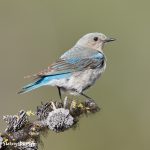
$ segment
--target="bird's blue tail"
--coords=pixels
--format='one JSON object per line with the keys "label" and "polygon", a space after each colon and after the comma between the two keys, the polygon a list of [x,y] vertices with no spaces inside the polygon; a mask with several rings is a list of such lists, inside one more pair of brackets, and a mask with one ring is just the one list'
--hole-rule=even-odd
{"label": "bird's blue tail", "polygon": [[50,85],[50,81],[58,79],[66,78],[70,77],[71,74],[69,73],[65,73],[63,74],[59,74],[48,76],[41,77],[40,79],[36,81],[25,86],[21,89],[22,90],[18,92],[18,94],[22,94],[30,91],[36,89],[45,85]]}
{"label": "bird's blue tail", "polygon": [[36,81],[25,86],[21,89],[22,90],[18,92],[18,94],[22,94],[30,91],[38,88],[42,86],[43,86],[43,82],[42,84],[43,79],[40,79]]}

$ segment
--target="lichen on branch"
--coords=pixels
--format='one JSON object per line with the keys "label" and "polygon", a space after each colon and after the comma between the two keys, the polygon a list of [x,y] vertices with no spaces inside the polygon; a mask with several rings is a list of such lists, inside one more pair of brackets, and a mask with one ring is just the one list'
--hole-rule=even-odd
{"label": "lichen on branch", "polygon": [[[7,115],[3,116],[3,120],[5,121],[7,126],[5,130],[0,136],[0,149],[9,150],[37,150],[38,148],[39,143],[41,142],[40,137],[43,134],[48,133],[49,130],[51,130],[58,133],[58,132],[62,132],[71,128],[75,128],[81,117],[81,116],[90,114],[98,112],[100,109],[95,102],[94,102],[90,100],[86,100],[83,102],[75,100],[70,100],[66,97],[63,101],[52,101],[45,103],[41,103],[41,105],[36,107],[37,108],[36,112],[20,110],[18,114],[16,115]],[[30,118],[34,115],[37,119],[32,119]]]}

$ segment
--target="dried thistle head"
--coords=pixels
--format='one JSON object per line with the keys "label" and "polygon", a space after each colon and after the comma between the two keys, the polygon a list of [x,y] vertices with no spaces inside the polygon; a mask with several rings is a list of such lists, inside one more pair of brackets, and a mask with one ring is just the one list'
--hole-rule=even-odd
{"label": "dried thistle head", "polygon": [[25,111],[24,110],[20,110],[22,111],[19,111],[18,115],[9,115],[3,116],[3,120],[6,122],[7,126],[7,127],[5,131],[10,132],[14,132],[22,128],[23,126],[24,128],[24,126],[28,121],[28,117]]}
{"label": "dried thistle head", "polygon": [[38,120],[43,120],[47,118],[49,112],[53,110],[51,106],[51,104],[52,103],[48,102],[45,104],[44,105],[41,101],[41,106],[37,106],[37,113],[36,114],[38,118]]}
{"label": "dried thistle head", "polygon": [[52,130],[56,132],[61,132],[71,127],[74,123],[74,118],[69,114],[69,110],[67,109],[61,108],[59,108],[54,110],[50,112],[49,113],[49,114],[46,120],[45,121],[48,126],[50,130]]}

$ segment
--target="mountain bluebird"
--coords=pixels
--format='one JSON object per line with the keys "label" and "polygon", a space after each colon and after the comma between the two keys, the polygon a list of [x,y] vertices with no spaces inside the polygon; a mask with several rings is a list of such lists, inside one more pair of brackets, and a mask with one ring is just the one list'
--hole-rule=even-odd
{"label": "mountain bluebird", "polygon": [[36,79],[34,82],[27,85],[23,87],[21,91],[17,93],[25,93],[43,86],[47,86],[48,85],[57,87],[59,92],[60,100],[61,98],[61,91],[69,92],[71,94],[75,95],[79,94],[87,98],[93,100],[82,92],[86,90],[94,84],[95,82],[101,75],[104,71],[106,67],[106,59],[102,49],[103,49],[103,47],[106,43],[116,40],[113,38],[109,38],[104,35],[104,34],[95,32],[97,33],[89,33],[80,38],[75,45],[74,47],[64,53],[60,58],[46,69],[36,74],[32,75]]}

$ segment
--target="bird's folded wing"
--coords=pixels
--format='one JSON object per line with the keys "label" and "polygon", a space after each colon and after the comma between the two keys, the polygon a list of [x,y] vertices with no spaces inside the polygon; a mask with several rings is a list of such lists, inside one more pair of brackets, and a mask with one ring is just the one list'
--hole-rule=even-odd
{"label": "bird's folded wing", "polygon": [[51,65],[46,69],[43,70],[38,73],[33,75],[33,77],[38,78],[46,76],[50,76],[60,74],[72,73],[73,72],[80,71],[88,69],[94,69],[99,67],[100,69],[103,66],[104,62],[104,55],[102,58],[102,55],[95,55],[89,58],[78,58],[72,57],[74,58],[66,59],[67,60],[60,59]]}

